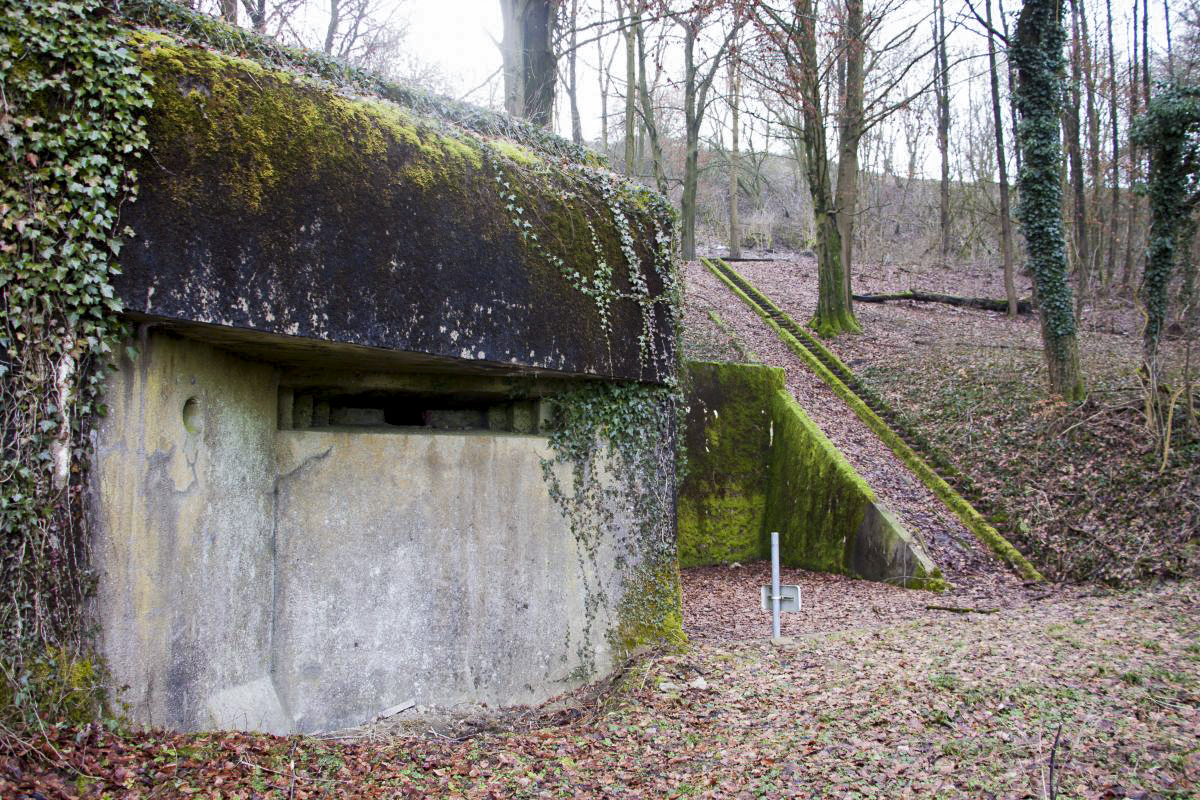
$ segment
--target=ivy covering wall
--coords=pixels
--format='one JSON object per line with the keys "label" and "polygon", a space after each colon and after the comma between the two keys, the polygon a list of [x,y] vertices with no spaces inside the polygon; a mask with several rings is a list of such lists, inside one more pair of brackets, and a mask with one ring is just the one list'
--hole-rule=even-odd
{"label": "ivy covering wall", "polygon": [[[4,538],[0,580],[0,648],[4,655],[0,692],[19,716],[29,719],[38,702],[51,703],[51,711],[77,716],[95,713],[99,673],[88,655],[84,601],[93,579],[87,568],[87,522],[84,504],[90,420],[102,407],[101,390],[110,356],[124,333],[117,315],[122,309],[109,281],[128,232],[120,227],[120,208],[136,195],[136,172],[129,166],[147,145],[143,115],[149,104],[147,88],[123,30],[98,0],[34,1],[9,5],[0,19],[0,82],[6,105],[0,124],[4,146],[0,184],[3,233],[0,255],[0,424],[4,441],[0,462],[0,529]],[[64,679],[54,691],[42,691],[57,675]]]}

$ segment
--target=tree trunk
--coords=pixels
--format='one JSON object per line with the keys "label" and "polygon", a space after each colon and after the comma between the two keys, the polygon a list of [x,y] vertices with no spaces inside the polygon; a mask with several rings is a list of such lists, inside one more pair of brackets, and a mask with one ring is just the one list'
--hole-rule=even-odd
{"label": "tree trunk", "polygon": [[821,65],[818,58],[816,20],[812,0],[795,0],[796,22],[799,26],[800,73],[799,77],[800,104],[804,122],[805,163],[813,206],[818,267],[818,301],[816,313],[809,324],[823,336],[832,336],[845,332],[862,332],[847,302],[847,285],[841,257],[841,242],[833,201],[821,93]]}
{"label": "tree trunk", "polygon": [[[625,113],[624,130],[624,176],[629,177],[634,176],[634,167],[636,159],[635,142],[636,107],[635,95],[637,82],[636,37],[632,24],[632,14],[627,18],[622,10],[620,17],[624,32],[626,57]],[[637,0],[630,0],[630,8]]]}
{"label": "tree trunk", "polygon": [[1065,34],[1061,22],[1061,6],[1057,0],[1025,0],[1009,49],[1018,75],[1016,93],[1019,113],[1018,143],[1023,155],[1020,183],[1019,216],[1025,236],[1038,305],[1043,343],[1051,391],[1069,402],[1081,401],[1085,392],[1079,359],[1075,317],[1066,270],[1065,244],[1062,225],[1060,121],[1062,109],[1061,75]]}
{"label": "tree trunk", "polygon": [[1160,85],[1160,94],[1147,104],[1144,117],[1135,122],[1132,137],[1148,154],[1149,239],[1146,262],[1139,293],[1146,319],[1143,335],[1143,378],[1146,383],[1146,422],[1162,441],[1169,441],[1169,400],[1162,388],[1167,380],[1161,369],[1159,344],[1168,316],[1168,288],[1177,262],[1191,253],[1179,251],[1180,246],[1190,248],[1196,196],[1192,194],[1195,169],[1191,151],[1193,138],[1200,129],[1200,90],[1193,88],[1179,89],[1173,85]]}
{"label": "tree trunk", "polygon": [[729,258],[740,258],[742,254],[741,243],[741,230],[738,207],[740,162],[739,144],[740,126],[739,113],[740,91],[740,75],[737,49],[731,50],[729,69],[730,78],[731,134],[731,144],[729,162]]}
{"label": "tree trunk", "polygon": [[1075,268],[1078,284],[1078,292],[1076,300],[1076,315],[1081,315],[1089,286],[1091,257],[1089,245],[1087,204],[1083,166],[1081,137],[1082,75],[1082,51],[1079,30],[1080,5],[1077,1],[1072,7],[1071,72],[1069,103],[1064,115],[1064,139],[1069,167],[1070,182],[1073,192],[1073,231],[1075,247]]}
{"label": "tree trunk", "polygon": [[340,8],[341,0],[330,0],[330,18],[327,28],[324,44],[324,53],[327,55],[332,55],[335,40],[340,22]]}
{"label": "tree trunk", "polygon": [[997,69],[995,41],[992,26],[991,0],[985,0],[985,5],[992,107],[999,181],[999,207],[1003,271],[1008,317],[1015,317],[1018,312],[1018,298],[1015,286],[1007,161],[1007,155],[1004,142],[1004,128],[1001,108],[999,78]]}
{"label": "tree trunk", "polygon": [[685,159],[681,205],[681,250],[683,260],[695,259],[696,201],[698,185],[698,164],[700,132],[707,103],[707,96],[723,57],[742,22],[736,18],[727,37],[711,58],[706,71],[701,75],[695,60],[695,44],[708,11],[697,11],[690,15],[678,15],[673,18],[684,30],[684,106],[685,128]]}
{"label": "tree trunk", "polygon": [[266,0],[243,0],[243,5],[250,19],[252,28],[257,34],[265,34],[267,14],[266,7]]}
{"label": "tree trunk", "polygon": [[[1016,80],[1015,68],[1010,58],[1006,59],[1007,63],[1009,110],[1014,136],[1018,123],[1017,101],[1015,92]],[[1006,41],[1011,42],[1007,15],[1004,8],[1003,0],[997,0],[1002,30]],[[1015,165],[1018,175],[1021,171],[1022,159],[1020,148],[1014,142],[1014,153]]]}
{"label": "tree trunk", "polygon": [[[604,37],[596,36],[598,75],[601,109],[601,151],[607,158],[609,145],[608,118],[608,92],[611,81],[611,58],[607,63],[605,62],[603,45]],[[605,9],[604,0],[601,0],[599,11],[599,27],[602,31],[605,21]]]}
{"label": "tree trunk", "polygon": [[1113,40],[1112,13],[1112,0],[1106,0],[1107,40],[1110,84],[1109,89],[1111,140],[1112,148],[1111,168],[1112,172],[1110,192],[1111,198],[1108,237],[1108,251],[1104,281],[1106,290],[1111,285],[1116,271],[1116,263],[1119,234],[1120,190],[1120,153],[1117,73],[1115,67],[1115,52]]}
{"label": "tree trunk", "polygon": [[852,311],[852,272],[854,227],[857,211],[859,164],[859,147],[863,131],[864,79],[863,0],[845,0],[844,55],[845,67],[841,111],[839,115],[839,147],[836,192],[836,204],[840,249],[841,270],[844,277],[845,302],[847,310]]}
{"label": "tree trunk", "polygon": [[571,0],[570,19],[570,37],[568,61],[568,89],[571,120],[572,140],[574,144],[579,145],[583,144],[582,124],[578,104],[577,61],[578,21],[578,0]]}
{"label": "tree trunk", "polygon": [[944,0],[935,0],[935,34],[936,38],[935,57],[937,71],[935,89],[938,113],[937,132],[937,144],[941,158],[939,219],[940,233],[940,265],[944,267],[948,264],[951,248],[949,136],[950,123],[949,70],[946,46],[946,36],[944,6]]}
{"label": "tree trunk", "polygon": [[659,131],[652,96],[649,90],[646,74],[646,54],[643,28],[639,13],[631,16],[636,35],[638,71],[639,77],[638,89],[640,98],[643,126],[650,144],[652,164],[656,187],[659,192],[666,195],[669,189],[666,176]]}
{"label": "tree trunk", "polygon": [[695,237],[696,201],[698,182],[699,131],[700,123],[696,99],[696,66],[694,60],[695,31],[692,26],[685,24],[684,97],[685,123],[685,158],[681,207],[681,250],[683,260],[693,260],[695,256]]}
{"label": "tree trunk", "polygon": [[[1140,204],[1138,198],[1131,193],[1131,201],[1128,205],[1126,242],[1121,282],[1122,288],[1127,290],[1131,287],[1134,268],[1134,245],[1138,232]],[[1140,103],[1138,48],[1139,27],[1138,22],[1138,2],[1133,0],[1133,45],[1131,51],[1131,74],[1129,80],[1129,115],[1131,120],[1136,119]],[[1129,157],[1129,178],[1132,187],[1139,179],[1141,174],[1139,150],[1134,143],[1130,142],[1128,147]]]}
{"label": "tree trunk", "polygon": [[506,111],[513,116],[527,119],[539,126],[550,129],[553,123],[554,94],[557,81],[557,59],[553,49],[553,35],[557,17],[554,0],[501,0],[503,27],[502,51]]}
{"label": "tree trunk", "polygon": [[1079,6],[1079,17],[1083,63],[1083,75],[1087,132],[1088,173],[1090,188],[1088,200],[1091,211],[1089,218],[1089,242],[1091,249],[1091,260],[1089,266],[1089,274],[1095,277],[1099,271],[1100,229],[1099,218],[1101,214],[1098,207],[1103,180],[1100,158],[1101,137],[1096,92],[1096,66],[1093,47],[1084,0],[1076,0]]}

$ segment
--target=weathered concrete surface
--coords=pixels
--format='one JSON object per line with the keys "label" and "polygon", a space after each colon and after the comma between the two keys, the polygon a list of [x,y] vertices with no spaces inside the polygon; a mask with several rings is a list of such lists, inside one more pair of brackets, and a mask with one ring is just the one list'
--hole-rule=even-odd
{"label": "weathered concrete surface", "polygon": [[[539,458],[547,454],[544,438],[530,436],[442,433],[429,434],[280,431],[278,441],[279,462],[277,551],[280,579],[276,595],[275,680],[300,730],[356,724],[403,700],[439,705],[475,702],[502,704],[536,702],[575,684],[586,658],[603,674],[610,666],[611,652],[602,634],[612,621],[609,601],[589,609],[586,596],[601,583],[614,604],[619,597],[611,538],[590,562],[573,538],[544,484]],[[588,571],[591,587],[584,586],[581,564]]]}
{"label": "weathered concrete surface", "polygon": [[855,532],[849,566],[856,574],[866,576],[889,576],[884,579],[902,583],[910,582],[919,585],[921,580],[938,574],[936,565],[912,535],[892,513],[874,501],[865,508],[862,521]]}
{"label": "weathered concrete surface", "polygon": [[109,410],[95,431],[95,463],[92,472],[96,537],[92,554],[100,577],[96,602],[102,648],[116,685],[129,687],[121,697],[139,722],[185,729],[213,727],[208,701],[215,694],[268,676],[273,574],[275,371],[204,345],[154,333],[138,344],[142,350],[136,362],[122,361],[105,394]]}
{"label": "weathered concrete surface", "polygon": [[678,493],[679,560],[682,567],[739,562],[758,559],[769,545],[764,529],[772,436],[771,394],[782,386],[782,375],[775,370],[714,362],[688,362],[687,367],[689,379],[688,412],[684,433],[688,467]]}
{"label": "weathered concrete surface", "polygon": [[279,371],[200,343],[157,332],[145,336],[137,362],[123,362],[107,386],[110,411],[97,429],[92,503],[96,521],[94,564],[101,576],[96,603],[103,652],[135,722],[178,729],[245,728],[281,733],[327,729],[365,722],[381,710],[409,699],[436,706],[475,701],[498,705],[539,701],[609,671],[620,634],[621,606],[641,556],[628,550],[629,508],[615,500],[612,521],[580,543],[548,492],[540,462],[549,449],[544,436],[358,426],[278,431]]}
{"label": "weathered concrete surface", "polygon": [[916,587],[939,586],[941,575],[918,541],[878,502],[872,490],[785,389],[782,369],[746,364],[689,362],[689,411],[685,433],[689,471],[680,491],[679,549],[681,564],[720,563],[770,557],[768,532],[780,531],[781,558],[786,565],[847,574]]}
{"label": "weathered concrete surface", "polygon": [[[111,280],[129,313],[271,359],[310,363],[335,351],[337,358],[379,364],[471,362],[480,367],[519,367],[565,373],[661,382],[673,369],[673,334],[665,302],[656,302],[649,357],[638,352],[643,322],[611,210],[594,180],[582,180],[566,166],[505,142],[491,144],[383,101],[349,98],[326,84],[144,33],[139,66],[153,77],[154,106],[148,113],[149,154],[139,166],[139,198],[121,214],[137,235],[120,252],[122,272]],[[652,265],[657,223],[641,194],[623,206],[640,259],[635,268],[653,296],[663,295],[664,279]],[[576,288],[548,258],[548,252],[588,279],[601,256],[614,267],[615,290],[607,332],[594,301]],[[530,225],[538,246],[518,235],[518,224]],[[517,197],[515,202],[501,196],[498,176]],[[261,335],[275,336],[265,353]]]}

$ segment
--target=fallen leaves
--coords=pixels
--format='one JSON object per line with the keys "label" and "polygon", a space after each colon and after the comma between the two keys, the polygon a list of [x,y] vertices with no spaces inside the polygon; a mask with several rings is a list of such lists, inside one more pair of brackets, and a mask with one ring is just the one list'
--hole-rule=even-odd
{"label": "fallen leaves", "polygon": [[460,741],[414,736],[347,742],[247,734],[114,733],[101,728],[51,729],[40,739],[0,738],[0,796],[160,798],[486,797],[852,797],[1041,798],[1054,732],[1063,730],[1056,755],[1062,798],[1187,797],[1197,790],[1200,764],[1200,585],[1171,584],[1119,594],[1063,590],[1047,598],[1018,591],[993,598],[999,612],[983,617],[925,610],[927,593],[796,571],[787,578],[805,587],[807,611],[785,617],[793,642],[780,648],[767,642],[769,617],[758,606],[757,588],[768,568],[754,565],[684,571],[685,623],[694,644],[686,653],[650,653],[628,670],[594,713],[537,729],[485,732]]}

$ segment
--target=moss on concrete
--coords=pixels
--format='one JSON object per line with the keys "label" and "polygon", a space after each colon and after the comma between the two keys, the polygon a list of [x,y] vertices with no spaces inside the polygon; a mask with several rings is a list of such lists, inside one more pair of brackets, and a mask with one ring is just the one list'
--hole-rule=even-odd
{"label": "moss on concrete", "polygon": [[781,369],[752,365],[711,362],[688,362],[687,369],[690,388],[685,440],[688,462],[687,473],[679,489],[678,513],[680,565],[686,567],[747,561],[762,557],[764,542],[763,522],[766,508],[768,480],[767,460],[771,442],[770,396],[783,385],[784,375]]}
{"label": "moss on concrete", "polygon": [[617,608],[617,624],[609,638],[618,658],[623,658],[643,646],[678,646],[686,643],[687,638],[683,631],[681,614],[682,598],[678,563],[673,558],[663,557],[639,566],[626,581],[624,594]]}
{"label": "moss on concrete", "polygon": [[770,454],[770,486],[765,523],[768,530],[780,532],[781,559],[787,565],[825,572],[850,573],[849,560],[854,538],[868,506],[875,502],[875,494],[785,389],[774,393],[771,398],[775,441]]}
{"label": "moss on concrete", "polygon": [[[147,115],[151,153],[139,165],[140,197],[123,215],[142,245],[123,248],[115,288],[131,312],[274,333],[459,358],[481,359],[617,378],[663,382],[673,370],[667,278],[673,266],[655,255],[664,218],[643,193],[592,167],[552,159],[545,151],[453,126],[377,96],[352,96],[310,76],[197,47],[156,31],[131,33],[141,67],[153,80],[153,108]],[[652,299],[653,335],[646,338],[642,286]],[[629,247],[614,218],[616,205],[633,241]],[[594,290],[600,277],[607,289],[600,303]]]}
{"label": "moss on concrete", "polygon": [[105,672],[96,655],[75,653],[64,647],[54,646],[26,656],[20,671],[8,657],[0,659],[0,667],[12,675],[13,680],[0,680],[0,720],[12,725],[38,725],[48,720],[78,726],[95,721],[101,712],[107,710],[109,699],[105,687]]}
{"label": "moss on concrete", "polygon": [[681,487],[678,507],[679,561],[685,567],[770,558],[769,532],[779,531],[784,565],[897,582],[912,588],[943,589],[939,571],[912,536],[879,505],[873,491],[786,390],[782,369],[747,364],[688,362],[689,412],[685,434],[689,471]]}
{"label": "moss on concrete", "polygon": [[268,69],[255,62],[196,48],[184,47],[166,36],[140,31],[134,37],[142,67],[154,77],[154,111],[150,117],[152,142],[187,149],[191,162],[207,168],[173,175],[179,203],[187,205],[194,182],[207,175],[219,180],[229,198],[247,214],[257,214],[297,175],[315,181],[334,175],[349,182],[348,191],[367,189],[353,180],[365,170],[398,167],[414,193],[436,190],[453,192],[482,167],[481,145],[453,138],[397,106],[375,100],[349,99],[293,74]]}

